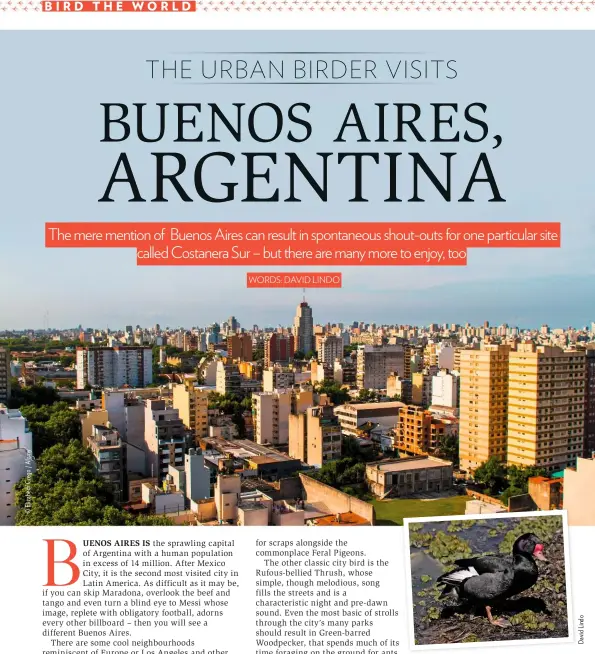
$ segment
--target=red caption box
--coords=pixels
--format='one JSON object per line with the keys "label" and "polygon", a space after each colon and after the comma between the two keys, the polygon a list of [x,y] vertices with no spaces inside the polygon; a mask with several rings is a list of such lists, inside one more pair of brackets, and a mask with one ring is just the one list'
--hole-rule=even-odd
{"label": "red caption box", "polygon": [[294,266],[377,266],[396,265],[419,266],[430,265],[466,266],[468,248],[476,247],[485,248],[560,248],[560,223],[531,222],[527,223],[380,223],[322,223],[318,222],[298,223],[127,223],[77,223],[46,223],[46,247],[103,248],[136,248],[138,265],[161,265]]}

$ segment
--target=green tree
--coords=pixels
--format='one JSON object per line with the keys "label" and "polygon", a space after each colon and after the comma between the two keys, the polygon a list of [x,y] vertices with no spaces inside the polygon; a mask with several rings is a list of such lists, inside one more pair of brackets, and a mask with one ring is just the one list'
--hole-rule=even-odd
{"label": "green tree", "polygon": [[362,449],[358,443],[357,439],[351,436],[344,436],[342,442],[342,456],[353,459],[357,461],[366,462],[375,459],[377,454],[376,447],[373,448],[369,447]]}
{"label": "green tree", "polygon": [[114,505],[111,492],[105,481],[97,476],[93,457],[89,451],[83,448],[79,441],[72,441],[67,444],[57,444],[44,451],[37,460],[37,470],[32,476],[23,479],[16,485],[17,525],[84,525],[111,526],[157,524],[172,524],[165,516],[149,516],[137,517],[122,510]]}
{"label": "green tree", "polygon": [[528,489],[528,479],[531,477],[544,476],[548,476],[546,469],[541,467],[533,466],[521,467],[523,466],[510,465],[507,469],[507,479],[510,486],[521,490],[521,493],[526,493]]}
{"label": "green tree", "polygon": [[484,485],[490,494],[496,494],[500,492],[507,486],[506,471],[506,467],[499,461],[497,457],[493,456],[487,461],[483,463],[474,471],[473,476],[475,481]]}
{"label": "green tree", "polygon": [[19,408],[24,405],[47,406],[59,401],[59,396],[57,391],[52,387],[47,387],[42,384],[21,387],[17,380],[13,379],[11,382],[11,396],[8,404],[10,408]]}
{"label": "green tree", "polygon": [[328,462],[315,472],[310,473],[312,477],[330,486],[340,489],[344,487],[362,484],[365,480],[365,463],[353,457],[345,457],[341,459]]}
{"label": "green tree", "polygon": [[234,423],[238,429],[238,435],[242,438],[245,434],[245,425],[243,415],[246,410],[250,411],[252,407],[251,397],[243,398],[232,393],[222,394],[212,391],[208,397],[208,409],[217,409],[226,415],[231,415]]}
{"label": "green tree", "polygon": [[509,498],[514,496],[526,494],[528,491],[528,482],[529,478],[539,476],[548,476],[547,470],[536,466],[529,466],[525,467],[521,466],[511,465],[506,469],[506,482],[508,486],[504,489],[499,498],[502,502],[506,504]]}
{"label": "green tree", "polygon": [[83,524],[96,524],[104,520],[104,508],[113,501],[109,490],[103,481],[96,476],[92,454],[76,441],[66,444],[57,444],[44,451],[37,460],[37,470],[33,475],[20,481],[16,488],[16,502],[19,507],[16,520],[18,525]]}
{"label": "green tree", "polygon": [[335,382],[330,380],[325,380],[314,385],[314,388],[318,394],[325,394],[330,397],[331,402],[336,406],[348,403],[350,399],[349,394],[347,389],[343,388]]}
{"label": "green tree", "polygon": [[46,346],[46,340],[32,342],[28,337],[13,337],[9,338],[0,339],[0,347],[4,347],[13,351],[34,352],[32,351],[39,352],[44,351]]}
{"label": "green tree", "polygon": [[457,436],[450,434],[445,434],[439,438],[436,449],[433,453],[436,456],[441,457],[452,462],[457,466],[459,463],[459,441]]}
{"label": "green tree", "polygon": [[40,453],[56,444],[66,445],[72,440],[81,440],[81,426],[79,413],[69,408],[65,402],[55,402],[54,404],[41,406],[29,405],[22,406],[20,409],[23,415],[27,419],[33,435],[34,455],[38,457]]}
{"label": "green tree", "polygon": [[526,490],[523,491],[521,488],[514,486],[510,486],[500,494],[498,498],[503,504],[507,505],[509,498],[514,496],[526,494]]}
{"label": "green tree", "polygon": [[366,389],[360,389],[357,398],[358,402],[373,402],[378,400],[378,393],[372,390]]}

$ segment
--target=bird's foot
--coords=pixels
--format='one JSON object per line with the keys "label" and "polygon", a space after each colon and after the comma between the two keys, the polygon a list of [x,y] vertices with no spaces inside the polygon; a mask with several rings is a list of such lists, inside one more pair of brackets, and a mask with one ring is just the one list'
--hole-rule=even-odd
{"label": "bird's foot", "polygon": [[498,626],[502,628],[505,628],[511,626],[511,624],[507,619],[503,618],[497,618],[499,619],[494,619],[490,621],[492,625]]}
{"label": "bird's foot", "polygon": [[503,628],[510,626],[512,624],[504,618],[495,619],[492,614],[490,606],[485,606],[486,614],[490,623],[496,626]]}

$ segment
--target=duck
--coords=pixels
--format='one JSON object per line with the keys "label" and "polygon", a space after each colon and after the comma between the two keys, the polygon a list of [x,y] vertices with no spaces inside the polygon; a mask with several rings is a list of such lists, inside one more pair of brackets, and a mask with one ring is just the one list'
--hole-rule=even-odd
{"label": "duck", "polygon": [[512,555],[489,555],[472,558],[455,560],[456,569],[441,575],[436,582],[443,586],[441,598],[452,594],[459,599],[484,607],[490,624],[505,628],[511,624],[503,618],[495,619],[492,614],[492,606],[500,601],[514,596],[532,587],[538,579],[539,571],[535,559],[548,563],[544,553],[544,545],[534,533],[525,533],[516,539],[512,548]]}

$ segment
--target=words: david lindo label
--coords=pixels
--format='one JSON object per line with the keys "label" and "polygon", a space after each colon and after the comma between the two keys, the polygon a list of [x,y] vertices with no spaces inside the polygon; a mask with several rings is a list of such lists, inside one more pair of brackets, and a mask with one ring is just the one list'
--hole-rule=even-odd
{"label": "words: david lindo label", "polygon": [[284,273],[280,274],[262,273],[247,273],[247,288],[342,288],[342,273]]}

